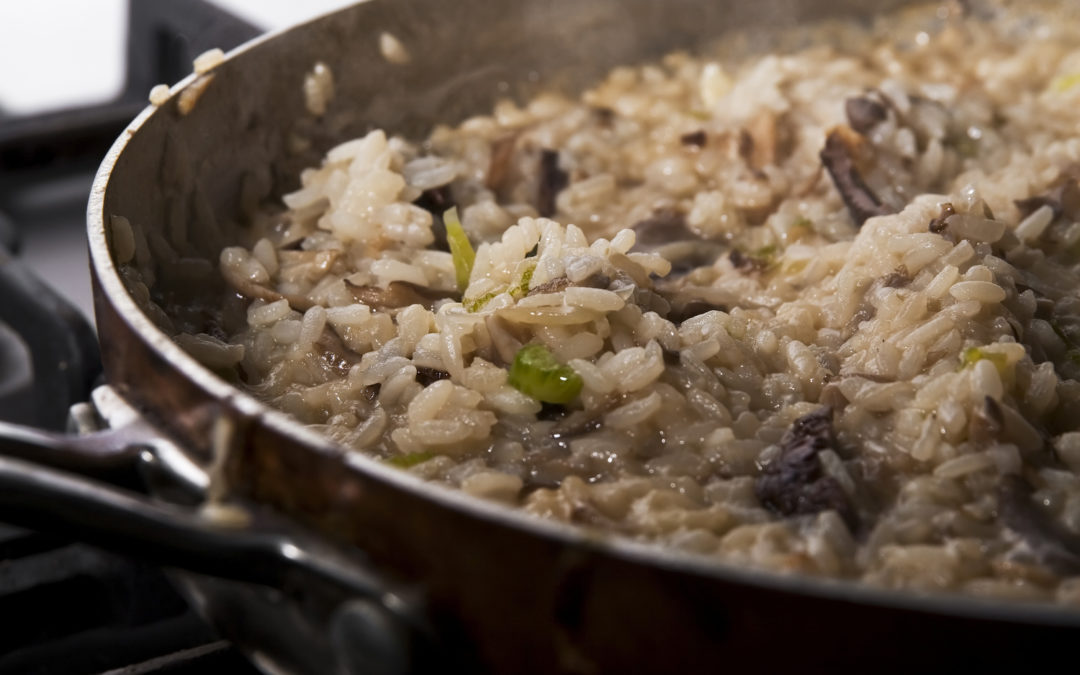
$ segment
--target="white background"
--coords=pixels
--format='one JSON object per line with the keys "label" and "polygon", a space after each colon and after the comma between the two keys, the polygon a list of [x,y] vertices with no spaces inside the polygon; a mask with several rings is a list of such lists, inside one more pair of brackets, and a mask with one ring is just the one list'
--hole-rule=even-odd
{"label": "white background", "polygon": [[[70,106],[106,101],[119,93],[123,83],[126,30],[127,0],[0,0],[0,109],[10,115],[22,115]],[[283,27],[348,4],[351,0],[213,0],[213,4],[226,8],[257,26],[270,30]]]}
{"label": "white background", "polygon": [[[4,115],[21,116],[105,102],[119,95],[124,81],[128,0],[0,0],[0,125]],[[68,222],[66,217],[23,227],[21,260],[92,321],[92,305],[85,238],[85,226],[80,217]],[[345,5],[353,0],[212,0],[264,30],[280,29]],[[63,189],[89,192],[89,177],[84,184],[75,182]],[[51,184],[48,189],[61,189]]]}

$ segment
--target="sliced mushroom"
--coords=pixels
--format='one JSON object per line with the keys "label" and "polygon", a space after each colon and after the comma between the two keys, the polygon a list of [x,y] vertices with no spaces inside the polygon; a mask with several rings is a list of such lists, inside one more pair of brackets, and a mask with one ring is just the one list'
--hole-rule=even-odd
{"label": "sliced mushroom", "polygon": [[347,347],[337,333],[330,329],[325,329],[315,344],[315,348],[323,367],[341,377],[347,376],[350,369],[361,360],[361,356]]}
{"label": "sliced mushroom", "polygon": [[692,318],[711,311],[716,311],[727,312],[728,308],[722,305],[711,303],[705,300],[690,298],[678,304],[672,303],[672,308],[667,314],[666,318],[678,326],[685,321]]}
{"label": "sliced mushroom", "polygon": [[695,131],[684,134],[680,138],[680,142],[684,145],[700,148],[705,146],[708,139],[707,134],[704,130],[700,129]]}
{"label": "sliced mushroom", "polygon": [[451,378],[450,374],[446,371],[438,369],[422,366],[417,366],[416,369],[417,370],[416,381],[420,384],[425,387],[437,381]]}
{"label": "sliced mushroom", "polygon": [[797,419],[782,440],[779,456],[762,468],[762,472],[755,482],[755,493],[764,506],[782,516],[809,514],[834,509],[853,531],[858,525],[858,516],[840,482],[826,473],[818,454],[826,450],[837,450],[837,444],[832,422],[833,410],[827,406]]}
{"label": "sliced mushroom", "polygon": [[663,208],[656,210],[652,216],[636,223],[632,227],[636,235],[636,244],[639,250],[656,252],[672,264],[671,275],[679,276],[704,265],[711,265],[726,248],[725,244],[701,239],[687,227],[684,213],[673,209]]}
{"label": "sliced mushroom", "polygon": [[753,172],[760,172],[764,167],[776,164],[781,154],[781,135],[779,119],[772,111],[765,110],[753,118],[741,132],[739,138],[739,153]]}
{"label": "sliced mushroom", "polygon": [[887,110],[884,105],[867,97],[856,97],[845,100],[845,111],[850,127],[864,136],[876,126],[887,118]]}
{"label": "sliced mushroom", "polygon": [[498,192],[502,191],[511,172],[512,161],[520,133],[512,133],[495,140],[492,145],[491,156],[485,181],[485,186],[489,189]]}
{"label": "sliced mushroom", "polygon": [[1022,217],[1026,217],[1043,206],[1050,206],[1055,220],[1063,214],[1074,218],[1080,215],[1080,186],[1075,178],[1069,177],[1054,187],[1044,195],[1035,196],[1013,202],[1020,211]]}
{"label": "sliced mushroom", "polygon": [[357,285],[346,279],[344,283],[357,302],[373,308],[382,310],[397,309],[417,304],[421,305],[430,310],[436,302],[446,299],[452,299],[458,296],[454,293],[432,289],[403,281],[394,281],[389,283],[385,289],[377,286]]}
{"label": "sliced mushroom", "polygon": [[928,228],[928,232],[939,234],[945,231],[947,227],[947,222],[948,218],[956,213],[954,206],[950,203],[946,202],[941,204],[941,210],[939,215],[930,221]]}
{"label": "sliced mushroom", "polygon": [[559,152],[549,149],[542,149],[540,157],[540,178],[537,197],[537,211],[543,217],[552,217],[556,212],[556,202],[558,194],[569,185],[569,175],[559,167]]}
{"label": "sliced mushroom", "polygon": [[449,184],[424,190],[419,197],[412,203],[432,213],[432,232],[434,236],[434,241],[431,247],[436,250],[449,251],[443,214],[455,205],[452,198],[451,186]]}
{"label": "sliced mushroom", "polygon": [[1072,575],[1080,573],[1080,535],[1070,531],[1054,520],[1051,515],[1039,507],[1031,497],[1033,488],[1018,475],[1007,475],[1002,477],[998,490],[998,512],[1001,523],[1015,534],[1025,543],[1037,562],[1063,575]]}
{"label": "sliced mushroom", "polygon": [[906,266],[901,264],[892,272],[884,277],[881,282],[884,287],[893,288],[902,288],[908,285],[911,281],[911,276]]}
{"label": "sliced mushroom", "polygon": [[303,312],[312,307],[314,303],[304,296],[297,294],[284,294],[278,291],[253,281],[243,276],[232,273],[228,267],[221,267],[221,273],[227,284],[235,291],[242,296],[249,299],[260,299],[270,303],[285,299],[293,309]]}
{"label": "sliced mushroom", "polygon": [[841,196],[856,226],[860,227],[871,217],[893,213],[892,209],[882,203],[875,193],[866,185],[855,164],[853,148],[849,147],[849,139],[852,132],[848,127],[838,127],[829,133],[824,147],[820,154],[820,159]]}

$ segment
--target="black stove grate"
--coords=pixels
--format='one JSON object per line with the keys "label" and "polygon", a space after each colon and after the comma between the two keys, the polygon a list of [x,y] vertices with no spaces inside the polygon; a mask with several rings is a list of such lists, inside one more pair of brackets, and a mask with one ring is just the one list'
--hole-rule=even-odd
{"label": "black stove grate", "polygon": [[0,616],[5,617],[5,628],[0,633],[0,673],[35,675],[73,675],[111,672],[187,674],[225,672],[243,674],[256,672],[229,644],[218,639],[173,590],[161,571],[93,548],[46,535],[0,525]]}
{"label": "black stove grate", "polygon": [[[105,105],[16,119],[0,116],[0,420],[62,431],[71,405],[86,400],[101,375],[95,334],[81,311],[33,276],[17,255],[21,238],[62,235],[84,239],[85,207],[94,171],[112,142],[145,104],[152,85],[177,81],[189,72],[193,58],[210,47],[229,48],[261,32],[204,0],[129,0],[127,79],[123,95]],[[81,673],[167,674],[248,673],[256,672],[232,646],[218,639],[178,595],[161,570],[70,541],[0,524],[0,673],[77,675]]]}

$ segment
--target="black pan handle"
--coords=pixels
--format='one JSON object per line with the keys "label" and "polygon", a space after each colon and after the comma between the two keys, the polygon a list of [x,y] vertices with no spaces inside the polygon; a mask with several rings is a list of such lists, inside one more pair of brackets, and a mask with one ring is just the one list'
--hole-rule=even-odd
{"label": "black pan handle", "polygon": [[212,519],[191,511],[148,500],[115,487],[14,458],[0,456],[0,519],[19,526],[71,535],[95,545],[161,565],[237,581],[255,583],[289,591],[317,585],[342,597],[382,598],[386,592],[384,584],[371,575],[323,555],[315,556],[287,536],[278,536],[252,531],[246,527],[215,523]]}
{"label": "black pan handle", "polygon": [[83,436],[73,436],[0,421],[0,455],[73,472],[84,476],[93,477],[126,487],[135,487],[141,483],[137,468],[140,455],[146,447],[130,429],[124,428],[106,430]]}
{"label": "black pan handle", "polygon": [[[222,518],[213,514],[230,513],[219,509],[195,509],[162,502],[93,478],[106,478],[132,488],[140,484],[139,475],[159,464],[169,464],[174,474],[176,460],[161,456],[173,446],[138,417],[108,430],[82,436],[68,436],[0,422],[0,521],[65,536],[158,565],[248,585],[253,584],[278,591],[300,608],[305,621],[334,634],[333,644],[314,672],[412,672],[423,669],[440,650],[418,592],[402,584],[391,582],[358,553],[347,553],[270,514],[238,510],[240,518]],[[185,489],[189,498],[199,481],[191,479]],[[338,664],[336,668],[321,668],[328,659]]]}

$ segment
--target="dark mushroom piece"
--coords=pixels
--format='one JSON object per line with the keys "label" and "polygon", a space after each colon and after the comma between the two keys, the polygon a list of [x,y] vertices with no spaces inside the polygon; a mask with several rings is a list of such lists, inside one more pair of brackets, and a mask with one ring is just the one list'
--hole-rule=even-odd
{"label": "dark mushroom piece", "polygon": [[947,219],[956,213],[954,206],[950,203],[946,202],[941,204],[941,210],[939,215],[930,221],[928,228],[928,232],[939,234],[945,231],[947,227]]}
{"label": "dark mushroom piece", "polygon": [[692,298],[679,303],[673,302],[671,309],[667,314],[666,318],[678,326],[685,321],[692,318],[711,311],[716,311],[727,312],[728,308],[725,306],[709,302],[705,300]]}
{"label": "dark mushroom piece", "polygon": [[781,153],[781,143],[779,123],[778,117],[773,112],[766,111],[755,117],[740,132],[738,144],[739,153],[752,171],[758,174],[765,167],[776,163]]}
{"label": "dark mushroom piece", "polygon": [[845,111],[849,124],[855,131],[864,136],[876,126],[887,118],[887,110],[885,106],[878,102],[866,97],[856,97],[845,100]]}
{"label": "dark mushroom piece", "polygon": [[417,366],[416,382],[426,387],[437,381],[451,378],[448,372],[438,369],[422,366]]}
{"label": "dark mushroom piece", "polygon": [[432,229],[434,241],[431,247],[436,250],[449,251],[445,224],[443,220],[443,214],[455,205],[453,201],[450,185],[445,185],[424,190],[421,194],[413,203],[431,213],[433,218]]}
{"label": "dark mushroom piece", "polygon": [[540,157],[540,178],[537,197],[537,211],[541,217],[552,217],[556,212],[556,202],[558,194],[569,185],[569,175],[559,167],[559,152],[549,149],[542,149]]}
{"label": "dark mushroom piece", "polygon": [[519,137],[519,133],[512,133],[495,140],[492,145],[491,156],[485,181],[485,187],[497,192],[501,191],[511,171],[511,164]]}
{"label": "dark mushroom piece", "polygon": [[339,335],[331,329],[324,329],[320,337],[315,343],[315,350],[323,367],[341,377],[347,376],[352,366],[361,361],[361,356],[346,346]]}
{"label": "dark mushroom piece", "polygon": [[635,231],[635,241],[637,246],[651,248],[665,245],[676,241],[694,239],[699,238],[687,227],[685,216],[682,212],[668,208],[662,208],[655,211],[650,217],[639,221],[630,227]]}
{"label": "dark mushroom piece", "polygon": [[824,471],[819,456],[822,451],[838,448],[832,423],[833,409],[826,406],[816,411],[796,419],[781,441],[779,456],[762,468],[762,472],[755,482],[755,494],[765,507],[783,517],[834,510],[839,514],[851,530],[856,530],[859,517],[840,483]]}
{"label": "dark mushroom piece", "polygon": [[562,276],[552,279],[529,290],[527,294],[529,296],[534,295],[560,292],[573,285],[571,281],[565,276]]}
{"label": "dark mushroom piece", "polygon": [[1014,201],[1022,217],[1026,217],[1043,206],[1050,206],[1055,220],[1063,214],[1068,214],[1071,218],[1080,213],[1080,186],[1074,178],[1068,178],[1050,190],[1047,194]]}
{"label": "dark mushroom piece", "polygon": [[1056,521],[1031,498],[1032,488],[1024,479],[1016,475],[1007,475],[1002,477],[998,490],[998,514],[1002,524],[1017,535],[1028,547],[1038,563],[1062,575],[1080,574],[1080,535],[1072,532]]}
{"label": "dark mushroom piece", "polygon": [[700,129],[696,131],[687,133],[680,136],[680,141],[683,145],[701,148],[705,146],[707,142],[707,134],[704,130]]}
{"label": "dark mushroom piece", "polygon": [[894,271],[887,275],[882,280],[882,286],[890,288],[902,288],[908,285],[911,281],[911,276],[906,266],[901,264]]}
{"label": "dark mushroom piece", "polygon": [[687,227],[685,216],[682,212],[668,208],[662,208],[655,211],[652,216],[637,222],[632,227],[635,233],[638,250],[650,251],[658,253],[673,265],[669,276],[679,276],[699,267],[712,264],[726,247],[721,243],[700,238]]}
{"label": "dark mushroom piece", "polygon": [[845,139],[845,133],[838,128],[829,133],[824,147],[820,154],[820,159],[841,196],[856,226],[860,227],[871,217],[893,213],[892,209],[885,205],[865,183],[856,167],[852,151]]}

